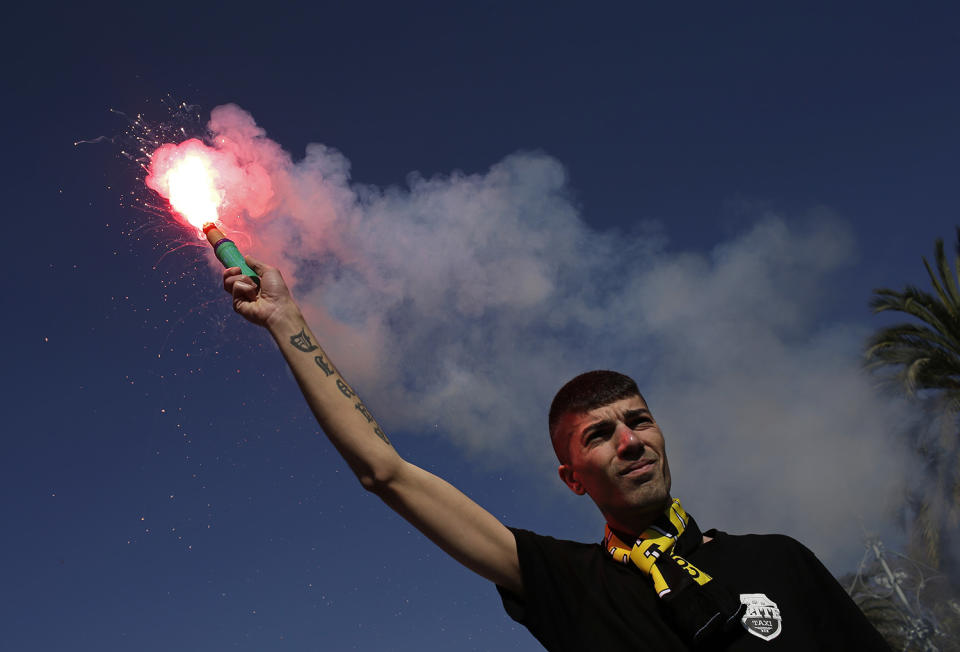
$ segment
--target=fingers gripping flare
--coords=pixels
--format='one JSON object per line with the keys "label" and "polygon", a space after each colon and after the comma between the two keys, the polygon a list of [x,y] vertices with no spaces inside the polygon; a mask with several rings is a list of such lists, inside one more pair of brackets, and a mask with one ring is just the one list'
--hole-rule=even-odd
{"label": "fingers gripping flare", "polygon": [[230,266],[223,272],[223,288],[231,296],[233,309],[251,322],[264,326],[284,316],[299,316],[299,310],[292,298],[279,270],[249,257],[245,257],[245,263],[256,275],[261,282],[256,286],[240,266]]}
{"label": "fingers gripping flare", "polygon": [[256,301],[259,293],[259,287],[251,283],[240,267],[231,267],[224,271],[224,288],[232,297],[232,304],[235,311],[239,313],[243,313],[241,306],[247,303]]}

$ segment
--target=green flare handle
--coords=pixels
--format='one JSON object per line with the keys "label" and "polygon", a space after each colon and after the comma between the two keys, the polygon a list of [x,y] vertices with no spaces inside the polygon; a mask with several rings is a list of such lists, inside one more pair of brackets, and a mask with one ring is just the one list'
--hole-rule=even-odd
{"label": "green flare handle", "polygon": [[260,278],[246,263],[243,256],[238,249],[233,241],[225,237],[223,233],[211,222],[203,226],[203,230],[206,235],[208,240],[213,248],[215,254],[225,268],[236,267],[240,267],[243,274],[249,277],[259,286],[260,284]]}

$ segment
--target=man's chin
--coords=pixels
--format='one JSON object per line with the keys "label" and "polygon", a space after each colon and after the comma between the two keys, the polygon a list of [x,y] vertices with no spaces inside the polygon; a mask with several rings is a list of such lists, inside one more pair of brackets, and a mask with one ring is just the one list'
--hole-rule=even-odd
{"label": "man's chin", "polygon": [[662,485],[658,486],[645,485],[632,502],[635,507],[640,511],[647,512],[662,512],[671,504],[672,500],[669,489]]}

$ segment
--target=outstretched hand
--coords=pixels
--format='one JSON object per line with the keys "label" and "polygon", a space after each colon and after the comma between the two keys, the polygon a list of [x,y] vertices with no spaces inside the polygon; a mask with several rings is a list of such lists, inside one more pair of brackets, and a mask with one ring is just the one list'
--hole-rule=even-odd
{"label": "outstretched hand", "polygon": [[259,275],[261,282],[259,289],[250,277],[244,275],[239,267],[232,267],[223,271],[223,283],[225,291],[232,296],[234,310],[251,322],[262,326],[266,326],[285,315],[295,314],[299,311],[278,269],[258,261],[248,256],[244,256],[246,263]]}

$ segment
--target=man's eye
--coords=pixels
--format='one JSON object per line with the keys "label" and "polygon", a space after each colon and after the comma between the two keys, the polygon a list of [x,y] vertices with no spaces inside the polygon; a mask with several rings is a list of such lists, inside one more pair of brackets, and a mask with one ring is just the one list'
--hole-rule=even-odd
{"label": "man's eye", "polygon": [[608,435],[607,431],[601,430],[595,430],[585,437],[584,443],[588,445],[600,441]]}
{"label": "man's eye", "polygon": [[646,425],[652,423],[652,419],[648,417],[640,417],[629,421],[628,425],[631,429],[635,429],[642,425]]}

